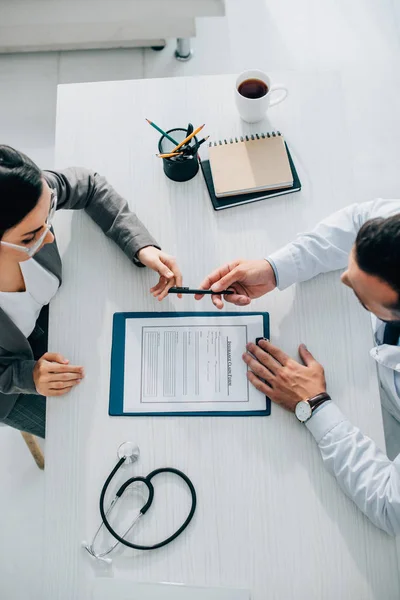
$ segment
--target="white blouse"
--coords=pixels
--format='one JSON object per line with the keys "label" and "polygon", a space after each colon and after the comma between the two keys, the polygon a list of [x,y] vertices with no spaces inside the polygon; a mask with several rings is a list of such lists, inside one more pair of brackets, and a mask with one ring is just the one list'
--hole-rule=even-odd
{"label": "white blouse", "polygon": [[56,276],[51,273],[32,258],[19,264],[24,279],[26,291],[22,292],[0,292],[0,306],[22,332],[25,337],[29,337],[35,327],[36,321],[43,306],[48,304],[57,291],[59,286],[59,281]]}

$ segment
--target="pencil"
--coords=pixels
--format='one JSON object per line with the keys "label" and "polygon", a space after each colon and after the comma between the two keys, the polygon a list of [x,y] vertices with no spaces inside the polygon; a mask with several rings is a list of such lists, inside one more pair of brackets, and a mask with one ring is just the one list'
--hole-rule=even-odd
{"label": "pencil", "polygon": [[174,144],[176,145],[179,143],[175,140],[168,134],[159,127],[153,122],[146,118],[145,120],[154,128],[160,133],[164,136],[170,141]]}
{"label": "pencil", "polygon": [[184,153],[182,152],[177,152],[179,153],[173,152],[172,153],[160,154],[156,154],[157,157],[164,158],[168,158],[182,155]]}
{"label": "pencil", "polygon": [[203,125],[199,127],[188,136],[172,150],[175,152],[193,138],[198,133],[204,128],[205,124],[203,124]]}

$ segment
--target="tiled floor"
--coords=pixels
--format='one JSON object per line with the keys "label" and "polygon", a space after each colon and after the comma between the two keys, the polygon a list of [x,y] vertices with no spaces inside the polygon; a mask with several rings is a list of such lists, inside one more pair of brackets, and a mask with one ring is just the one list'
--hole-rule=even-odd
{"label": "tiled floor", "polygon": [[[0,142],[11,144],[26,152],[44,168],[52,168],[56,103],[56,87],[58,83],[237,72],[246,68],[257,67],[274,72],[303,69],[310,71],[333,69],[341,73],[342,89],[337,91],[344,97],[347,122],[358,121],[365,124],[361,138],[353,141],[353,151],[357,161],[355,196],[348,201],[369,199],[377,195],[399,196],[398,173],[391,162],[382,161],[382,149],[388,136],[397,136],[400,142],[400,119],[398,109],[400,91],[400,1],[395,0],[303,0],[227,0],[227,18],[199,19],[197,39],[193,42],[197,53],[189,63],[179,63],[173,57],[174,42],[170,42],[162,52],[141,49],[14,55],[0,55]],[[36,468],[18,432],[0,427],[0,513],[1,517],[0,552],[0,600],[39,600],[44,515],[43,506],[43,482],[45,474]]]}

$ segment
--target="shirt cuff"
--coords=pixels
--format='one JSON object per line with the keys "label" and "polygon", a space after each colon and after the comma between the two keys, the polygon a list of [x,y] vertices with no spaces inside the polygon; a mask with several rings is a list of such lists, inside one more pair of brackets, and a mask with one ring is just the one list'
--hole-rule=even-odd
{"label": "shirt cuff", "polygon": [[278,289],[283,290],[297,282],[298,276],[298,271],[294,255],[290,244],[273,253],[265,259],[271,264],[275,274]]}
{"label": "shirt cuff", "polygon": [[346,418],[337,406],[332,402],[330,401],[323,404],[320,408],[305,424],[308,429],[318,443],[322,440],[324,436],[340,423],[347,420]]}
{"label": "shirt cuff", "polygon": [[275,264],[273,260],[270,257],[265,259],[271,266],[274,272],[276,282],[276,286],[279,290],[279,277],[277,269]]}

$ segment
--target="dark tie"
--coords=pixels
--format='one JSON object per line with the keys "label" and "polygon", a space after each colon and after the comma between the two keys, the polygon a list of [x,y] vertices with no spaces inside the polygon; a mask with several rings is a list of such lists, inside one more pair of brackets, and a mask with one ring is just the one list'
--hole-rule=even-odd
{"label": "dark tie", "polygon": [[385,327],[383,340],[383,344],[397,345],[399,340],[400,334],[400,322],[388,322]]}

